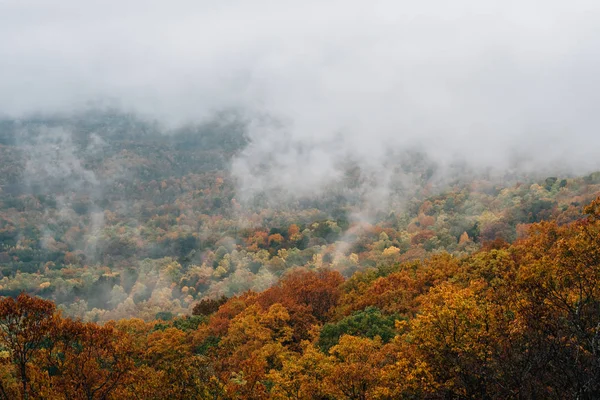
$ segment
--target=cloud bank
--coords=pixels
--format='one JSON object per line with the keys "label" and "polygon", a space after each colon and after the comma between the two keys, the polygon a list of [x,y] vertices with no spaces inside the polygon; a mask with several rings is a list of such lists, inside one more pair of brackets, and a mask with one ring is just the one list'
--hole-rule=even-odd
{"label": "cloud bank", "polygon": [[231,108],[243,110],[253,122],[249,126],[250,145],[233,161],[232,169],[244,193],[277,188],[302,194],[317,193],[341,178],[350,159],[378,181],[374,188],[389,185],[393,176],[388,163],[408,148],[423,148],[442,168],[459,159],[475,167],[522,168],[581,172],[600,167],[600,114],[595,110],[600,102],[600,4],[594,0],[555,1],[367,1],[256,1],[226,0],[218,2],[174,1],[79,1],[5,0],[0,5],[0,63],[0,114],[17,117],[31,113],[71,112],[100,105],[116,106],[173,124],[201,120],[216,110]]}

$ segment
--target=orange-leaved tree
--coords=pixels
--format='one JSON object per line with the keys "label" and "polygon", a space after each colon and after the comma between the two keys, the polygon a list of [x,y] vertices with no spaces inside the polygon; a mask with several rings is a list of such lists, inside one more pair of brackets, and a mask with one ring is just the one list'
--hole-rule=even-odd
{"label": "orange-leaved tree", "polygon": [[[33,361],[47,341],[55,323],[55,306],[52,302],[44,300],[22,293],[15,299],[9,297],[0,301],[0,348],[6,351],[11,364],[15,368],[20,384],[18,395],[24,400],[36,395],[39,388],[32,384],[32,375],[39,373],[39,365],[34,365]],[[10,388],[0,380],[0,394],[7,399],[14,398],[15,394],[9,392]]]}

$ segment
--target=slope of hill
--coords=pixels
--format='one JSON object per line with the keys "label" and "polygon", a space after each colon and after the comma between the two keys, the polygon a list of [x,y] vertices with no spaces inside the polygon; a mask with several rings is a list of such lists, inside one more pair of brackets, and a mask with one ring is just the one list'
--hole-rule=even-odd
{"label": "slope of hill", "polygon": [[299,198],[281,203],[273,200],[278,194],[268,192],[250,199],[241,199],[236,190],[236,178],[229,171],[230,160],[246,145],[245,122],[240,115],[224,112],[205,124],[170,131],[130,115],[109,112],[21,121],[6,120],[0,126],[0,296],[15,296],[23,291],[55,301],[66,314],[97,322],[134,316],[151,321],[159,311],[186,315],[198,300],[267,289],[288,269],[300,266],[310,270],[329,267],[347,277],[367,268],[420,259],[442,251],[461,256],[477,250],[485,243],[500,239],[510,242],[523,235],[529,224],[553,218],[564,224],[580,217],[582,205],[592,200],[600,192],[600,175],[539,179],[522,175],[457,174],[452,180],[438,181],[439,167],[424,154],[408,150],[393,168],[405,180],[390,188],[381,208],[370,208],[363,199],[369,188],[368,177],[358,166],[348,165],[347,174],[329,192],[317,197]]}
{"label": "slope of hill", "polygon": [[593,399],[599,396],[600,256],[600,197],[584,209],[588,216],[561,226],[556,220],[532,224],[523,238],[511,245],[498,241],[463,258],[443,252],[418,261],[396,264],[385,262],[344,279],[339,271],[322,266],[289,270],[274,286],[260,293],[249,291],[229,299],[203,300],[195,305],[192,316],[174,318],[166,309],[157,315],[157,320],[126,319],[101,325],[70,320],[57,313],[54,303],[24,294],[0,301],[0,361],[0,391],[2,398],[53,398],[59,394],[73,398],[98,398],[192,399],[197,398],[247,399],[296,399],[498,398],[544,398]]}

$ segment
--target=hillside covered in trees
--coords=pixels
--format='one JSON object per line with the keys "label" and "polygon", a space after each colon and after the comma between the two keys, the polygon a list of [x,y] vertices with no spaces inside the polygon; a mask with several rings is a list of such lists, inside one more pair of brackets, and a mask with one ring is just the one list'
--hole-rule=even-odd
{"label": "hillside covered in trees", "polygon": [[514,173],[475,172],[457,163],[449,173],[417,149],[391,155],[387,167],[396,180],[390,181],[385,194],[377,197],[379,207],[372,207],[373,175],[350,161],[337,183],[321,195],[281,200],[284,194],[269,190],[250,197],[240,192],[236,176],[229,170],[233,159],[248,143],[245,118],[234,112],[220,113],[207,123],[170,129],[115,111],[71,115],[0,121],[0,296],[13,296],[26,292],[55,302],[64,315],[97,322],[133,317],[150,320],[190,314],[197,301],[239,295],[249,290],[260,292],[274,285],[289,269],[302,268],[310,271],[328,268],[348,278],[357,272],[423,259],[445,252],[461,258],[498,239],[509,242],[524,237],[530,224],[551,219],[563,225],[581,217],[582,207],[596,197],[600,190],[600,173],[579,177],[544,177]]}
{"label": "hillside covered in trees", "polygon": [[600,197],[585,208],[586,216],[563,225],[564,212],[552,221],[534,223],[511,245],[499,239],[468,255],[456,256],[444,251],[415,261],[397,262],[389,261],[358,271],[346,279],[331,263],[288,270],[273,286],[261,292],[248,291],[230,298],[205,299],[195,304],[192,315],[147,321],[135,317],[99,324],[64,317],[52,302],[24,294],[0,301],[0,398],[175,399],[209,398],[214,399],[395,399],[399,398],[462,399],[546,398],[595,399],[600,395]]}
{"label": "hillside covered in trees", "polygon": [[177,399],[297,398],[302,399],[489,398],[596,398],[600,393],[599,275],[600,267],[600,173],[579,177],[545,177],[515,173],[472,172],[465,165],[455,164],[450,175],[424,153],[410,149],[388,161],[395,177],[373,208],[373,176],[349,161],[341,178],[320,196],[290,197],[271,189],[245,197],[231,169],[232,161],[247,144],[246,123],[238,113],[224,113],[203,124],[169,130],[126,114],[109,112],[63,117],[1,121],[0,126],[0,291],[0,398]]}
{"label": "hillside covered in trees", "polygon": [[0,400],[243,399],[391,400],[400,399],[600,399],[600,112],[600,3],[594,0],[505,2],[478,0],[400,2],[396,1],[305,1],[294,4],[270,1],[78,1],[0,0],[0,129]]}

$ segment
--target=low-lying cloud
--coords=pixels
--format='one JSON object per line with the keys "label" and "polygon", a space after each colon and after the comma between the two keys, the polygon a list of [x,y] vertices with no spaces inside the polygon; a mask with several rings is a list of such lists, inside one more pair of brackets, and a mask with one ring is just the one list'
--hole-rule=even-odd
{"label": "low-lying cloud", "polygon": [[[32,113],[70,112],[100,105],[116,106],[173,124],[197,121],[224,107],[241,109],[254,120],[249,127],[250,145],[234,160],[232,169],[244,194],[275,189],[307,195],[318,193],[343,177],[349,163],[358,163],[363,171],[375,179],[374,190],[392,184],[394,173],[389,161],[411,148],[424,149],[442,169],[459,159],[476,168],[490,167],[582,172],[600,167],[598,159],[600,114],[596,110],[600,100],[600,4],[596,1],[419,1],[320,1],[290,2],[225,0],[215,3],[188,1],[61,1],[58,5],[40,0],[9,0],[0,3],[0,61],[0,114],[20,116]],[[264,121],[267,114],[278,123]]]}

